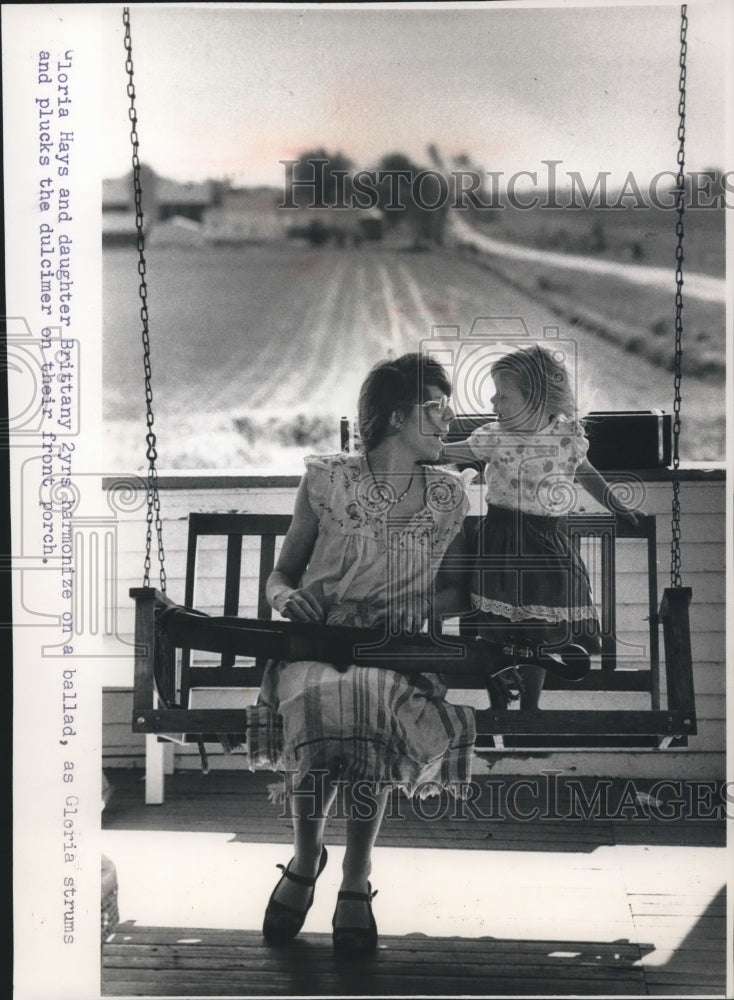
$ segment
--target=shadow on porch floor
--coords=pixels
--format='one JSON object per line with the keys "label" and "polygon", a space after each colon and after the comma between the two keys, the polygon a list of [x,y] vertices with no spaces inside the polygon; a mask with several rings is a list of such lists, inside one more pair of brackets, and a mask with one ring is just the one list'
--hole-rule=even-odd
{"label": "shadow on porch floor", "polygon": [[[109,996],[285,996],[690,995],[724,995],[726,975],[725,832],[723,819],[686,819],[624,818],[636,811],[621,782],[608,789],[608,816],[574,819],[568,785],[558,786],[549,802],[549,789],[518,789],[516,807],[492,810],[483,790],[473,814],[459,819],[449,810],[429,821],[402,798],[386,821],[374,857],[373,882],[380,891],[373,907],[380,932],[380,950],[372,960],[345,964],[334,959],[329,931],[343,853],[343,819],[333,818],[326,829],[330,855],[302,936],[284,950],[265,948],[259,930],[265,903],[278,875],[273,865],[289,859],[290,821],[266,799],[272,775],[222,771],[208,776],[186,773],[169,776],[166,804],[145,807],[139,772],[107,772],[114,792],[103,814],[102,849],[117,867],[121,924],[103,947],[102,991]],[[518,817],[539,809],[532,821]]]}
{"label": "shadow on porch floor", "polygon": [[105,947],[105,994],[187,995],[328,996],[416,996],[551,994],[595,995],[601,993],[645,995],[645,971],[637,965],[645,949],[626,942],[610,943],[444,938],[413,935],[381,937],[378,952],[373,958],[345,962],[334,957],[328,935],[305,933],[286,949],[265,949],[258,931],[166,930],[124,924]]}

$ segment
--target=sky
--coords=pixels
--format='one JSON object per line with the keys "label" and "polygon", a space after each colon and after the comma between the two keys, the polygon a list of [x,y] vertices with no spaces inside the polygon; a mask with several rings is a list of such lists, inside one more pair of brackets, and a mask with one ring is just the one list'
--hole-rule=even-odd
{"label": "sky", "polygon": [[[180,180],[228,177],[235,185],[283,185],[282,161],[319,146],[345,153],[358,169],[370,169],[386,153],[400,151],[427,166],[427,144],[435,143],[449,163],[455,154],[467,153],[482,170],[500,170],[505,177],[524,169],[546,177],[545,159],[560,160],[559,178],[572,169],[591,179],[604,170],[621,184],[630,171],[643,183],[659,171],[676,167],[680,5],[666,1],[655,5],[603,2],[600,6],[499,4],[383,6],[378,5],[262,7],[258,5],[131,6],[131,19],[141,158],[160,174]],[[731,5],[725,0],[710,3],[693,0],[688,5],[687,167],[693,170],[725,165],[725,104],[728,57],[732,50]],[[130,168],[121,9],[106,6],[103,36],[105,109],[103,176],[120,176]]]}

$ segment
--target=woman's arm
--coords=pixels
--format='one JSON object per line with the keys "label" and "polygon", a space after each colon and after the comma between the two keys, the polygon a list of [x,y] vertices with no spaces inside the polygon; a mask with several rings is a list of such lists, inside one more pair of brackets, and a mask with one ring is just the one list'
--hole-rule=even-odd
{"label": "woman's arm", "polygon": [[625,506],[614,497],[614,489],[586,458],[577,468],[575,479],[596,500],[611,511],[615,515],[623,517],[634,525],[638,525],[638,519],[635,511]]}
{"label": "woman's arm", "polygon": [[285,538],[276,564],[266,583],[266,597],[271,606],[286,618],[296,621],[321,621],[323,617],[323,608],[309,591],[296,585],[301,579],[310,559],[318,533],[318,521],[309,502],[305,476],[298,489],[292,521]]}

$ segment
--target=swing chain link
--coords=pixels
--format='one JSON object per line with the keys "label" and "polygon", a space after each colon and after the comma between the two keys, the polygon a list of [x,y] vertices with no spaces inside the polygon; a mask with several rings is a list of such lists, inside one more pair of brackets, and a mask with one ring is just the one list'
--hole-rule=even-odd
{"label": "swing chain link", "polygon": [[674,388],[672,485],[673,491],[671,533],[671,588],[681,588],[681,534],[680,479],[679,475],[680,457],[682,358],[683,302],[684,219],[686,190],[685,181],[685,108],[686,104],[687,4],[681,6],[679,75],[678,132],[677,214],[676,231],[677,238],[676,261]]}
{"label": "swing chain link", "polygon": [[131,124],[130,141],[131,139],[137,239],[140,309],[142,334],[146,411],[146,456],[148,460],[147,489],[146,538],[144,565],[143,586],[149,588],[150,580],[153,524],[156,531],[161,592],[166,594],[166,578],[161,513],[156,464],[157,452],[154,423],[151,358],[147,296],[144,220],[142,201],[141,168],[138,152],[137,115],[135,104],[135,93],[129,8],[125,6],[123,10],[124,38],[126,61],[125,66],[128,77],[127,94],[130,101],[129,114]]}

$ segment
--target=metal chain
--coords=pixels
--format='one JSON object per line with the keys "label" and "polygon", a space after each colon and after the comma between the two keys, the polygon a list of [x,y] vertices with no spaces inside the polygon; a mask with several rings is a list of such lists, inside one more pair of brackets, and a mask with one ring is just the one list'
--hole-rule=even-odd
{"label": "metal chain", "polygon": [[138,255],[139,293],[141,302],[140,315],[142,323],[142,334],[146,411],[146,456],[148,460],[147,489],[146,540],[143,586],[148,587],[150,583],[152,536],[153,524],[156,530],[161,592],[166,593],[165,558],[162,533],[162,526],[156,465],[157,453],[154,425],[151,358],[147,296],[144,225],[137,126],[138,122],[135,103],[134,70],[133,66],[129,8],[125,6],[123,10],[124,42],[127,55],[125,67],[128,75],[127,94],[130,100],[129,115],[131,125],[130,140],[131,138]]}
{"label": "metal chain", "polygon": [[678,134],[677,213],[676,232],[677,236],[676,263],[674,386],[672,486],[673,487],[671,534],[671,588],[681,588],[681,556],[680,551],[681,539],[680,478],[679,473],[680,457],[682,357],[683,309],[683,259],[685,196],[685,128],[687,29],[687,4],[681,6],[679,75]]}

